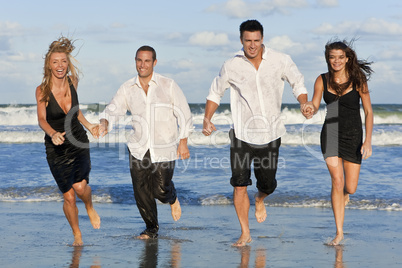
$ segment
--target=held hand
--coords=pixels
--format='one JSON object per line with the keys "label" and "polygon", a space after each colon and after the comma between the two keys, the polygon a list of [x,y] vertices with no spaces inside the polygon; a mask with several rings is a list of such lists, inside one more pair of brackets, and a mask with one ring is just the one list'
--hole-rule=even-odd
{"label": "held hand", "polygon": [[108,127],[105,123],[101,122],[98,126],[98,133],[99,137],[104,137],[108,132]]}
{"label": "held hand", "polygon": [[52,141],[54,145],[59,145],[63,144],[65,140],[65,139],[64,135],[65,137],[66,132],[61,133],[59,132],[55,132],[51,137]]}
{"label": "held hand", "polygon": [[212,135],[210,134],[214,131],[216,131],[216,127],[214,125],[209,119],[205,118],[204,117],[203,128],[202,133],[206,136]]}
{"label": "held hand", "polygon": [[93,137],[97,139],[99,138],[99,124],[95,125],[96,124],[91,124],[88,130],[89,130]]}
{"label": "held hand", "polygon": [[311,103],[313,102],[307,102],[305,103],[300,105],[300,109],[302,113],[307,119],[311,119],[315,113],[315,109],[313,104]]}
{"label": "held hand", "polygon": [[365,141],[362,146],[361,149],[362,158],[365,160],[369,158],[372,154],[372,150],[371,143]]}

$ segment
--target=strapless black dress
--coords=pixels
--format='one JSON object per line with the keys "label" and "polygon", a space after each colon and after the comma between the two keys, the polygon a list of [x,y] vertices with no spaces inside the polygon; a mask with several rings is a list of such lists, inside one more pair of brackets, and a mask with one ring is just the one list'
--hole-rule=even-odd
{"label": "strapless black dress", "polygon": [[57,146],[52,143],[50,136],[45,135],[45,141],[47,160],[52,174],[61,192],[65,193],[71,189],[73,184],[81,181],[85,179],[89,183],[89,174],[91,169],[91,165],[89,147],[89,141],[86,132],[78,119],[79,104],[77,92],[72,84],[70,87],[72,105],[70,110],[66,115],[51,92],[50,97],[46,110],[46,119],[52,128],[61,133],[66,132],[65,136],[65,140],[63,144]]}
{"label": "strapless black dress", "polygon": [[351,91],[339,97],[328,91],[327,80],[325,74],[321,74],[324,85],[324,100],[327,105],[327,109],[325,121],[322,128],[321,135],[321,150],[325,158],[333,156],[337,156],[347,161],[359,164],[361,164],[362,158],[361,150],[363,133],[360,112],[360,95],[355,86],[354,85]]}

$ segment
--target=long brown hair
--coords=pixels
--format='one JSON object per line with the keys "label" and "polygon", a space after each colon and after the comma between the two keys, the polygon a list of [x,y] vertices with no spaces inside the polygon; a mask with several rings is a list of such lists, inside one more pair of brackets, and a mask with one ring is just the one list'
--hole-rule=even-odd
{"label": "long brown hair", "polygon": [[[365,85],[370,78],[373,71],[370,66],[372,63],[365,60],[359,60],[355,52],[352,48],[353,40],[349,42],[345,40],[341,41],[335,41],[331,40],[326,44],[325,49],[325,56],[328,68],[328,83],[331,89],[335,91],[338,96],[341,96],[345,90],[347,90],[351,85],[355,85],[358,90],[362,90],[363,93],[367,93],[368,91]],[[346,70],[348,77],[348,81],[344,83],[339,84],[334,81],[334,71],[331,66],[329,60],[329,54],[331,50],[340,50],[344,51],[348,60],[346,64]]]}
{"label": "long brown hair", "polygon": [[65,53],[67,57],[68,61],[68,67],[67,74],[70,79],[68,79],[69,85],[73,85],[73,81],[78,83],[79,77],[79,71],[77,67],[73,64],[78,62],[75,59],[71,54],[74,49],[75,49],[74,45],[74,41],[62,36],[57,40],[52,42],[45,57],[43,72],[44,77],[40,86],[42,94],[41,102],[47,102],[51,93],[52,83],[51,79],[52,75],[50,67],[50,58],[53,53]]}

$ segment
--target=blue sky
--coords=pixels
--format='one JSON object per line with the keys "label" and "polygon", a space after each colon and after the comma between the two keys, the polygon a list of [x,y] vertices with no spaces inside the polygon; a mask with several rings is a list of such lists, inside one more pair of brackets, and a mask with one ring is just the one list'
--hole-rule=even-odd
{"label": "blue sky", "polygon": [[[43,57],[50,43],[61,35],[76,39],[76,55],[82,75],[78,90],[81,103],[108,103],[121,84],[135,75],[134,55],[137,48],[143,45],[151,45],[156,49],[158,61],[155,71],[172,78],[179,84],[190,103],[204,103],[211,83],[218,73],[224,61],[241,48],[238,28],[241,22],[247,19],[257,19],[264,25],[264,42],[267,46],[289,54],[302,72],[311,98],[316,77],[327,70],[323,53],[326,42],[333,37],[344,39],[358,38],[354,45],[359,58],[374,61],[373,68],[375,72],[369,84],[373,103],[402,103],[402,2],[398,0],[369,1],[365,0],[211,0],[193,1],[185,0],[129,1],[123,0],[109,1],[73,0],[60,2],[43,0],[27,1],[19,0],[11,1],[0,0],[0,104],[35,103],[34,92],[42,79]],[[295,103],[289,86],[285,86],[283,101],[287,103]],[[229,102],[229,90],[222,101]]]}

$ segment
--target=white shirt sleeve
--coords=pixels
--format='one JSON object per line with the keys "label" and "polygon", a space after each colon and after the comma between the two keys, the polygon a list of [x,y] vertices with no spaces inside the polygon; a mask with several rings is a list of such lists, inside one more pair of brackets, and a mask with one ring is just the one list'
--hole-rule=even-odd
{"label": "white shirt sleeve", "polygon": [[296,65],[288,55],[285,69],[283,75],[285,80],[289,83],[293,90],[293,95],[294,95],[296,99],[302,94],[308,94],[307,90],[304,84],[304,76],[301,74]]}
{"label": "white shirt sleeve", "polygon": [[191,111],[188,104],[187,100],[184,94],[178,85],[174,82],[172,84],[172,92],[174,104],[174,114],[177,119],[179,130],[179,139],[183,139],[189,137],[190,134],[193,130],[193,124]]}
{"label": "white shirt sleeve", "polygon": [[222,98],[225,92],[230,86],[229,82],[229,78],[226,71],[225,64],[222,67],[218,76],[214,78],[209,91],[209,94],[206,99],[214,102],[219,105]]}
{"label": "white shirt sleeve", "polygon": [[128,108],[127,102],[126,101],[125,88],[124,83],[119,89],[113,98],[111,102],[107,105],[105,109],[99,116],[100,119],[105,119],[109,122],[108,127],[108,131],[111,131],[116,122],[118,122],[120,118],[125,116],[127,112]]}

